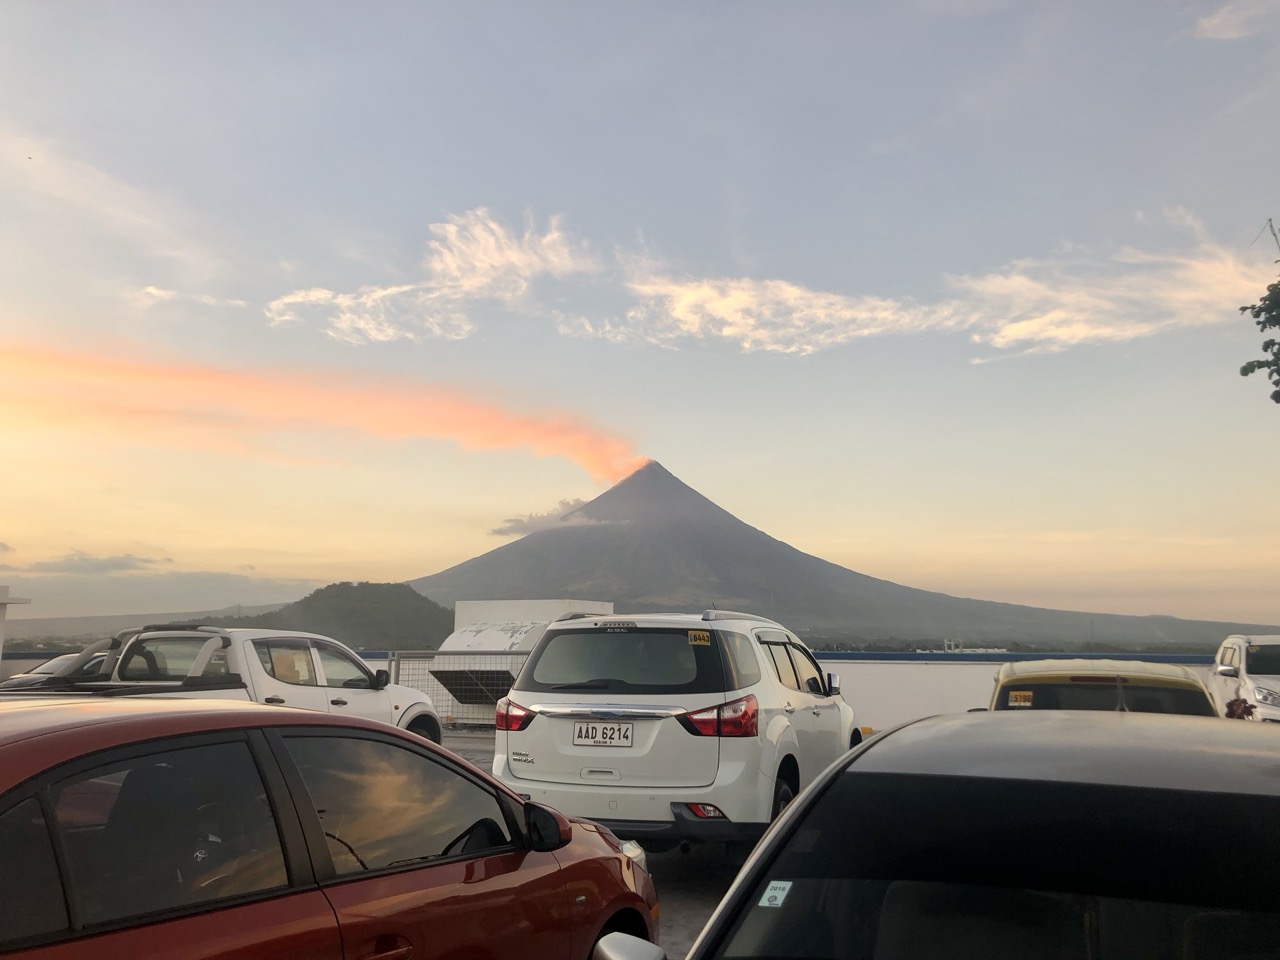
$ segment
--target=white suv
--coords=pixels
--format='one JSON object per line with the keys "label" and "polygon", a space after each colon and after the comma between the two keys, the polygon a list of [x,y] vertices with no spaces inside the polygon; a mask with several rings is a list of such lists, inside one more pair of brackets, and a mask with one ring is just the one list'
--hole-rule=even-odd
{"label": "white suv", "polygon": [[1280,635],[1232,635],[1224,640],[1218,651],[1209,685],[1220,716],[1224,714],[1228,702],[1241,697],[1255,706],[1251,719],[1280,723]]}
{"label": "white suv", "polygon": [[691,839],[752,843],[794,796],[862,737],[852,710],[840,696],[837,676],[824,677],[809,649],[780,624],[747,614],[708,609],[704,614],[569,615],[551,623],[531,652],[508,695],[497,705],[494,774],[518,793],[571,814],[600,822],[618,835],[657,851]]}

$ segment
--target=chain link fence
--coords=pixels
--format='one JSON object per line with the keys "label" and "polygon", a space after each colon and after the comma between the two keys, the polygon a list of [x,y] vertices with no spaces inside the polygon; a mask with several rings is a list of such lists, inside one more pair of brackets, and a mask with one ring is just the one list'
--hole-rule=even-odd
{"label": "chain link fence", "polygon": [[392,654],[389,667],[393,682],[422,691],[431,698],[445,727],[486,726],[492,728],[496,703],[508,692],[527,656],[526,652],[493,651],[437,652],[413,652],[403,651]]}

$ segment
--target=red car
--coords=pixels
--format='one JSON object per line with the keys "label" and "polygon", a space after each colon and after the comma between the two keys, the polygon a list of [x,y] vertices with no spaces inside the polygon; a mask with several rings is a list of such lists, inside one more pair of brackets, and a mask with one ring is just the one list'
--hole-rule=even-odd
{"label": "red car", "polygon": [[375,721],[232,701],[73,696],[0,699],[0,956],[51,960],[91,957],[190,960],[306,957],[310,960],[462,960],[586,960],[600,935],[617,930],[656,941],[659,905],[651,878],[604,828],[524,801],[476,768],[424,739]]}

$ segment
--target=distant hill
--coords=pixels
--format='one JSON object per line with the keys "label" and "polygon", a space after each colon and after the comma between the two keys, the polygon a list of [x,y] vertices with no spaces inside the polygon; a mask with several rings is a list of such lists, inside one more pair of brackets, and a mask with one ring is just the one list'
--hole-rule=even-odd
{"label": "distant hill", "polygon": [[58,618],[7,621],[6,636],[15,642],[6,646],[17,652],[35,640],[55,639],[83,642],[112,634],[124,628],[160,623],[199,623],[231,627],[257,627],[306,631],[330,636],[354,648],[370,650],[434,650],[453,629],[453,611],[440,606],[403,583],[344,582],[328,585],[291,604],[260,607],[232,607],[211,611],[96,617]]}
{"label": "distant hill", "polygon": [[676,478],[656,462],[651,462],[587,504],[563,516],[558,523],[438,573],[409,581],[410,587],[446,606],[460,599],[523,599],[563,597],[613,601],[618,611],[738,609],[772,617],[794,628],[851,641],[901,640],[903,644],[954,637],[977,643],[1020,643],[1078,648],[1090,643],[1133,650],[1173,646],[1210,650],[1228,633],[1280,632],[1280,628],[1262,625],[1064,611],[957,597],[907,587],[850,570],[802,552],[743,522]]}
{"label": "distant hill", "polygon": [[380,650],[429,650],[437,648],[453,629],[453,613],[402,583],[341,582],[324,587],[299,600],[273,611],[247,617],[223,618],[218,625],[232,627],[259,627],[320,633],[338,640],[355,649]]}

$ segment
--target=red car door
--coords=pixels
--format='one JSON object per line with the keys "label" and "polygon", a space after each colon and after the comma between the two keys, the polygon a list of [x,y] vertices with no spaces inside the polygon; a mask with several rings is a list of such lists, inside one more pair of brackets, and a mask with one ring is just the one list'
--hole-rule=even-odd
{"label": "red car door", "polygon": [[571,909],[560,867],[554,855],[526,850],[511,821],[511,804],[474,772],[397,738],[346,731],[336,736],[317,729],[289,733],[280,739],[297,772],[286,767],[296,793],[310,798],[316,819],[310,824],[313,848],[327,849],[331,863],[315,865],[323,888],[336,913],[346,957],[351,960],[566,960],[570,947]]}

